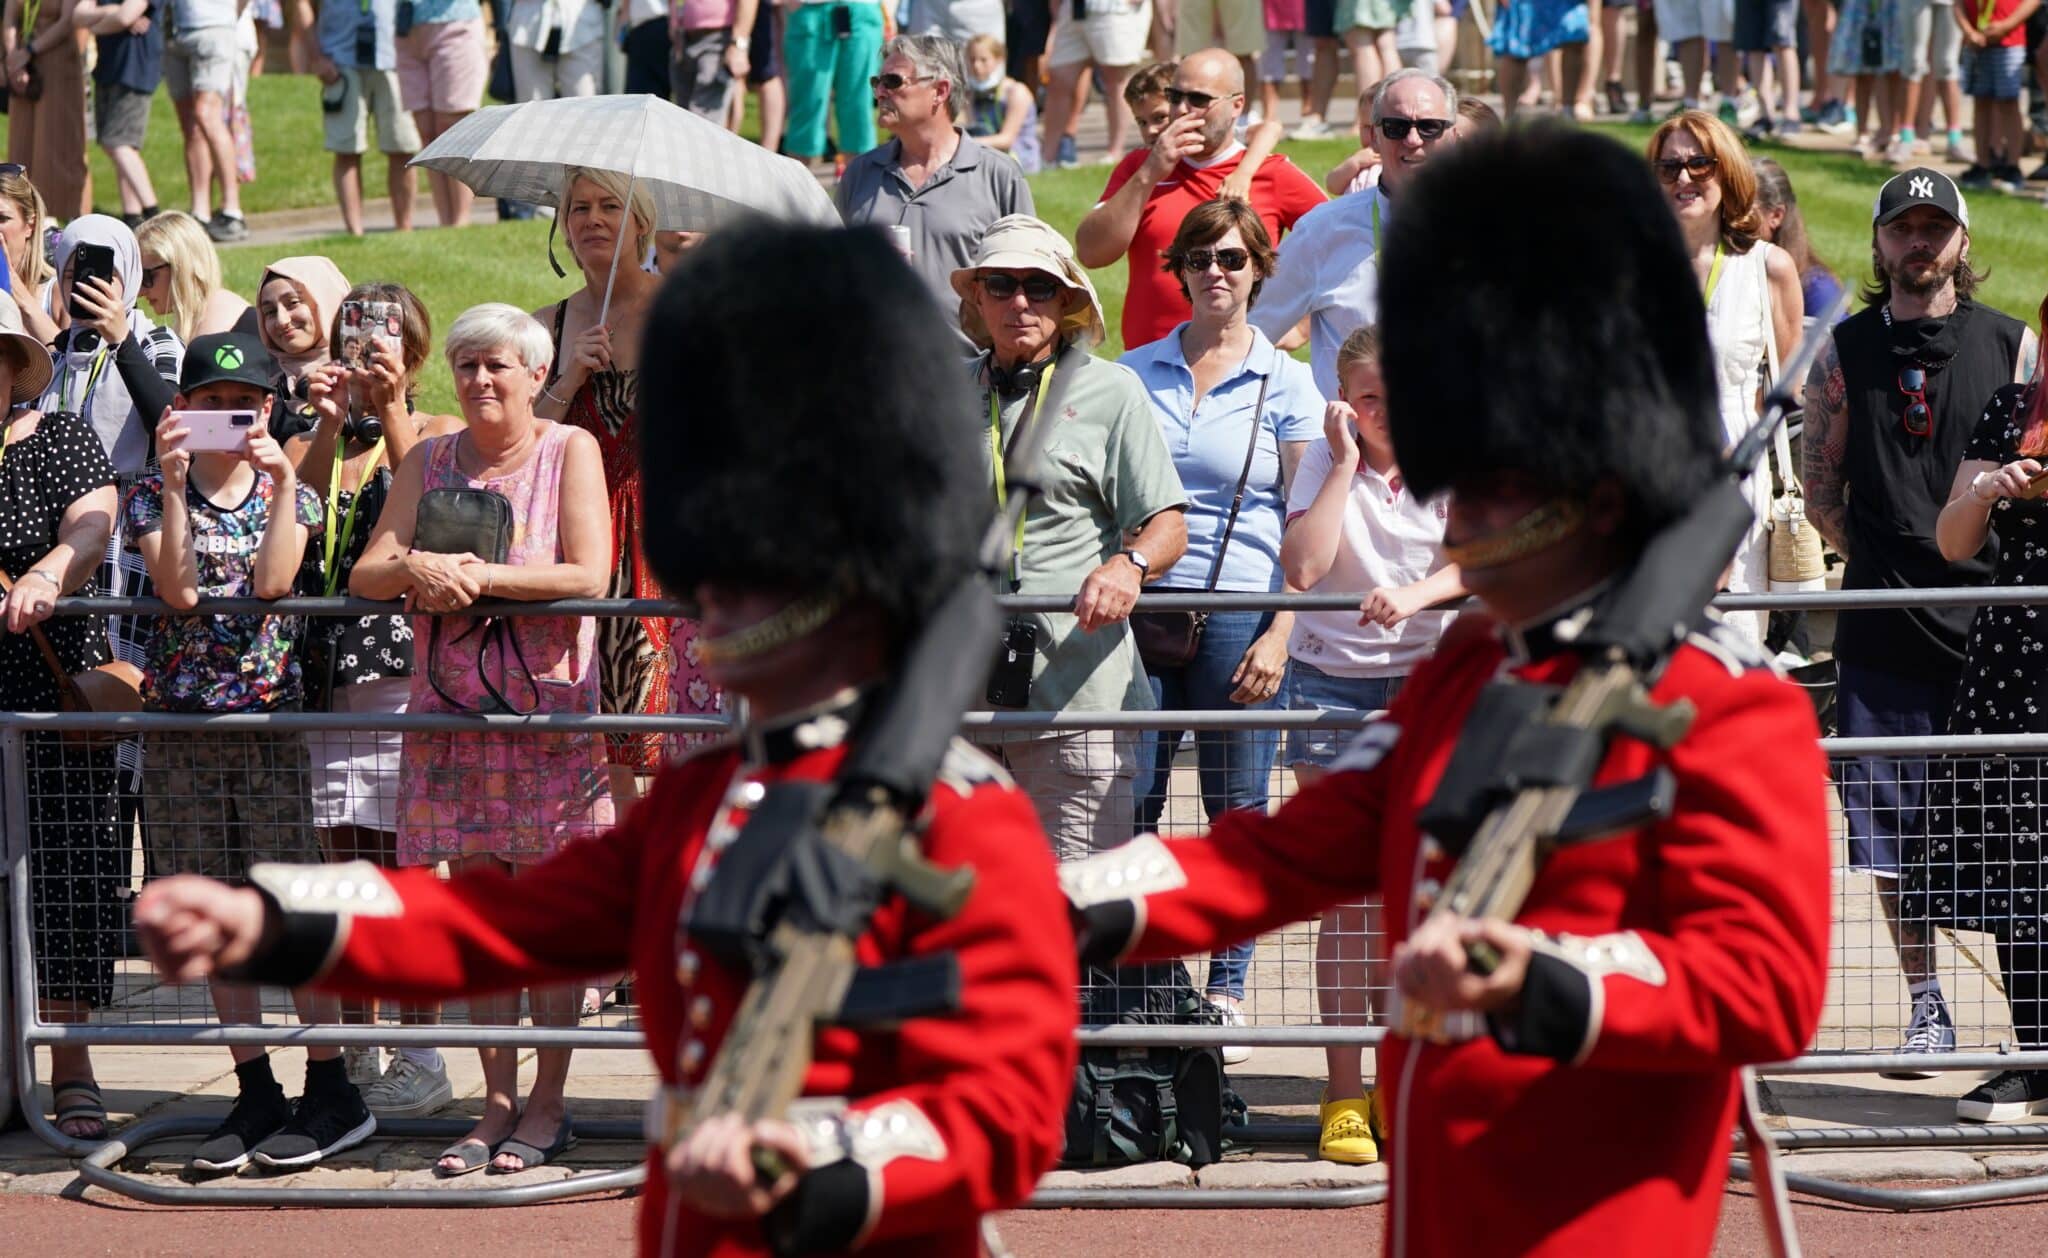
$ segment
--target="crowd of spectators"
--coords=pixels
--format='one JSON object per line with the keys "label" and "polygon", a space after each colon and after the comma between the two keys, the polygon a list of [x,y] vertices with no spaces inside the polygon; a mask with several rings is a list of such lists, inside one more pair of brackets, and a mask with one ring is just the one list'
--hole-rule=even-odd
{"label": "crowd of spectators", "polygon": [[[1000,589],[1073,599],[1070,609],[1011,616],[986,704],[1035,714],[1248,709],[1370,713],[1383,708],[1447,626],[1465,589],[1444,548],[1444,506],[1409,492],[1388,436],[1376,289],[1388,231],[1413,180],[1497,114],[1450,82],[1457,9],[1365,0],[1262,15],[1241,0],[1183,3],[1165,31],[1152,1],[1091,0],[1071,16],[974,2],[635,5],[515,0],[491,11],[518,99],[597,92],[606,38],[623,40],[633,84],[733,127],[746,90],[787,84],[787,152],[820,159],[839,141],[838,210],[849,225],[882,227],[955,324],[982,404],[990,503],[1008,501],[1004,454],[1044,427],[1045,466]],[[0,453],[0,708],[53,710],[70,674],[120,660],[139,668],[143,707],[164,713],[718,714],[692,624],[664,616],[476,615],[478,601],[662,597],[642,561],[638,393],[642,328],[664,271],[695,238],[659,230],[648,189],[606,169],[563,171],[548,256],[572,291],[533,313],[486,303],[452,320],[443,349],[461,414],[422,414],[417,384],[433,357],[435,315],[402,283],[353,283],[324,255],[278,257],[246,296],[226,289],[214,243],[242,237],[232,107],[247,71],[233,13],[208,0],[54,4],[98,41],[99,137],[120,173],[122,217],[98,215],[63,159],[50,88],[66,74],[41,6],[8,0],[10,79],[28,45],[44,92],[15,98],[9,140],[30,163],[0,170],[0,380],[14,401]],[[111,1001],[120,902],[138,872],[240,875],[256,859],[519,867],[610,826],[678,747],[655,735],[508,734],[442,727],[409,731],[227,729],[85,745],[30,738],[32,876],[66,892],[35,897],[44,1015],[82,1020]],[[1886,181],[1873,216],[1868,307],[1839,324],[1808,385],[1802,476],[1813,520],[1856,589],[2033,582],[2031,533],[2048,442],[2032,332],[1977,302],[1962,181],[1921,166]],[[1676,44],[1685,98],[1644,150],[1695,268],[1728,440],[1745,433],[1803,330],[1845,283],[1814,254],[1789,177],[1740,134],[1750,108],[1772,135],[1800,124],[1793,4],[1736,5],[1732,40],[1713,8],[1674,0],[1635,10]],[[1839,769],[1852,863],[1873,875],[1911,996],[1904,1046],[1932,1054],[1956,1043],[1931,950],[1933,924],[1992,931],[2007,973],[2040,973],[2039,932],[2011,877],[2014,832],[2033,833],[2032,763],[1975,774],[1871,757]],[[1060,858],[1072,860],[1169,823],[1169,783],[1188,737],[1203,814],[1269,807],[1276,767],[1307,783],[1345,752],[1333,731],[1053,729],[978,735],[1029,795]],[[477,0],[371,0],[292,16],[320,90],[347,228],[362,230],[360,160],[374,132],[392,170],[479,104],[492,70]],[[1995,656],[2041,649],[2016,614],[1937,608],[1844,614],[1836,643],[1843,734],[2031,731]],[[438,1050],[315,1049],[293,1106],[258,1048],[235,1047],[239,1100],[193,1166],[302,1165],[452,1096]],[[523,1102],[511,1049],[483,1048],[484,1114],[436,1163],[442,1175],[538,1167],[573,1143],[566,1050],[548,1050]],[[1548,78],[1563,110],[1588,113],[1623,33],[1596,5],[1520,1],[1494,34],[1510,115]],[[1280,155],[1274,93],[1288,46],[1307,57],[1303,134],[1322,135],[1340,42],[1360,77],[1359,151],[1319,178]],[[1317,930],[1317,1011],[1331,1025],[1364,1024],[1384,980],[1375,900],[1330,910]],[[1112,167],[1071,242],[1036,215],[1028,172],[1070,160],[1090,65],[1109,101]],[[2022,62],[2001,52],[2032,0],[1999,0],[1984,24],[1957,18],[1986,161],[2010,168],[2020,124],[2001,93]],[[1824,122],[1845,80],[1899,119],[1944,96],[1868,59],[1929,24],[1903,21],[1876,39],[1838,30],[1813,95]],[[1355,1049],[1329,1049],[1320,1151],[1333,1161],[1371,1162],[1382,1125]],[[194,212],[161,211],[138,155],[153,73],[168,81],[184,127]],[[1141,613],[1144,591],[1358,594],[1355,611]],[[480,490],[508,503],[515,524],[501,554],[441,550],[448,495]],[[203,599],[297,593],[403,601],[403,610],[335,619],[194,610]],[[68,1135],[106,1129],[88,1052],[67,1046],[53,1056],[54,1108]],[[2048,1108],[2048,1074],[2009,1071],[1959,1102],[1962,1117],[1999,1120]],[[1203,989],[1227,1026],[1255,1014],[1248,941],[1212,956]],[[1732,593],[1767,591],[1772,471],[1748,485],[1758,519],[1725,578]],[[82,593],[161,596],[169,615],[51,618],[55,598]],[[305,1021],[436,1020],[437,1010],[300,999]],[[2048,1046],[2048,990],[2009,982],[2014,1025],[2027,1047]],[[1118,361],[1091,271],[1122,266],[1126,283]],[[536,1024],[573,1024],[580,993],[565,986],[524,995]],[[429,185],[440,223],[467,220],[470,190],[439,175]],[[223,1022],[261,1017],[253,991],[215,984]],[[474,1021],[516,1024],[518,994],[475,1003]],[[248,416],[224,446],[191,411]],[[1784,645],[1756,616],[1730,620],[1761,646]],[[1883,152],[1905,162],[1919,143],[1904,125]],[[589,975],[581,1009],[598,1007],[612,976]]]}

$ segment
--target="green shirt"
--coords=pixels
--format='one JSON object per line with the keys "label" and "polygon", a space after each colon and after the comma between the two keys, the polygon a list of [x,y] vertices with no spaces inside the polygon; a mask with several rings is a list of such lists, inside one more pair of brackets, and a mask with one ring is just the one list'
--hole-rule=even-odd
{"label": "green shirt", "polygon": [[[1072,378],[1054,383],[1064,394],[1058,415],[1040,417],[1053,423],[1046,450],[1045,490],[1027,512],[1022,551],[1019,594],[1072,596],[1090,573],[1125,547],[1124,537],[1163,510],[1186,508],[1188,501],[1138,375],[1122,365],[1090,356],[1069,369]],[[1039,645],[1029,710],[1065,712],[1148,710],[1156,707],[1126,622],[1083,633],[1073,613],[1033,614]],[[1004,401],[1000,409],[1001,440],[1006,450],[1030,398],[1029,393]],[[993,495],[993,471],[984,441],[984,463]],[[987,423],[988,390],[981,393],[983,424]]]}

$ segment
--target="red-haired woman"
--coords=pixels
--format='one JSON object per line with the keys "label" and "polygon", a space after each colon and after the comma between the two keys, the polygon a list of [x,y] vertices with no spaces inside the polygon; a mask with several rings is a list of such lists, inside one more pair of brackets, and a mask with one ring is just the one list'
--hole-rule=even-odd
{"label": "red-haired woman", "polygon": [[[1919,859],[1906,860],[1903,911],[1934,925],[1991,933],[1996,943],[2016,1041],[2029,1052],[2048,1047],[2048,950],[2044,948],[2043,834],[2048,831],[2048,801],[2041,784],[2048,757],[2017,755],[1950,759],[1929,783],[1929,828]],[[1937,520],[1936,539],[1943,556],[1954,562],[1975,553],[1995,524],[1997,550],[1992,584],[2012,586],[2048,583],[2048,499],[2041,496],[2048,464],[2048,389],[2037,370],[2033,382],[2005,385],[1991,397],[1959,464],[1948,501]],[[1985,606],[1975,613],[1949,727],[1953,734],[2027,734],[2048,731],[2048,621],[2029,606]],[[2048,1071],[2004,1071],[1957,1100],[1958,1118],[1971,1121],[2011,1121],[2048,1111]],[[2048,300],[2039,315],[2048,321]]]}

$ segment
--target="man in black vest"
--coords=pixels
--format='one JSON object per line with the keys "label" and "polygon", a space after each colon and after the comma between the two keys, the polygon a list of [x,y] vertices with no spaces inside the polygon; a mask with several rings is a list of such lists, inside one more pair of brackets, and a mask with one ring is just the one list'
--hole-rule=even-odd
{"label": "man in black vest", "polygon": [[[1847,564],[1844,588],[1897,590],[1989,584],[1994,550],[1990,538],[1975,555],[1951,565],[1939,552],[1933,532],[1966,444],[1994,390],[2033,372],[2034,339],[2020,322],[1971,300],[1980,277],[1971,264],[1968,210],[1957,184],[1939,171],[1918,167],[1892,177],[1882,188],[1873,210],[1873,280],[1866,308],[1840,324],[1807,381],[1803,464],[1810,516]],[[1974,608],[1958,607],[1841,612],[1835,641],[1840,731],[1843,736],[1919,736],[1945,733]],[[1953,1050],[1956,1034],[1938,982],[1927,925],[1899,919],[1900,847],[1924,823],[1925,768],[1909,759],[1858,758],[1838,770],[1851,864],[1874,877],[1914,1004],[1904,1050],[1932,1052]]]}

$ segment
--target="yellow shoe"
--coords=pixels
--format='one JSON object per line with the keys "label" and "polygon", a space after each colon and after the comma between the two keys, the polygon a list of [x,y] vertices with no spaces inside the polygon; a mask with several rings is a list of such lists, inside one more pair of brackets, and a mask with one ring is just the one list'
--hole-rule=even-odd
{"label": "yellow shoe", "polygon": [[1369,1120],[1374,1138],[1381,1144],[1387,1143],[1391,1137],[1391,1107],[1383,1101],[1383,1094],[1376,1089],[1368,1094],[1369,1109]]}
{"label": "yellow shoe", "polygon": [[1365,1097],[1324,1102],[1320,1106],[1321,1131],[1318,1150],[1321,1159],[1344,1164],[1363,1165],[1377,1163],[1379,1155],[1370,1120],[1371,1102]]}

